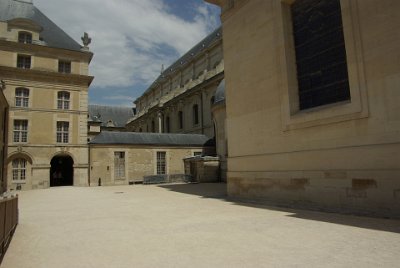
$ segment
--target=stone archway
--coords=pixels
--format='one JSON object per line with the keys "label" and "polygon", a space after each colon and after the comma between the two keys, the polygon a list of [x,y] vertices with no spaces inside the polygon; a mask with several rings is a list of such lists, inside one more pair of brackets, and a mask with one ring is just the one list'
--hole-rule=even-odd
{"label": "stone archway", "polygon": [[74,181],[73,175],[74,175],[73,163],[74,164],[72,157],[67,155],[58,155],[53,157],[50,164],[51,164],[50,173],[50,187],[65,186],[72,186]]}

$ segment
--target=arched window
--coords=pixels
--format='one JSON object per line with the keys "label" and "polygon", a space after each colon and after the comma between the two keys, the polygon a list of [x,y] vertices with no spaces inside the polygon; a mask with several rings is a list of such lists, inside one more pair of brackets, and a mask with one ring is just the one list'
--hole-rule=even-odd
{"label": "arched window", "polygon": [[195,125],[199,124],[199,108],[197,104],[195,104],[192,109],[193,111],[193,125]]}
{"label": "arched window", "polygon": [[170,118],[168,115],[166,118],[165,127],[166,133],[170,133]]}
{"label": "arched window", "polygon": [[179,129],[183,129],[183,113],[184,112],[180,111],[179,110],[178,115]]}
{"label": "arched window", "polygon": [[26,170],[27,162],[26,160],[21,158],[17,158],[12,161],[12,177],[14,181],[18,181],[25,180],[26,178]]}
{"label": "arched window", "polygon": [[68,110],[69,110],[70,106],[70,93],[65,91],[60,91],[59,93],[58,91],[57,102],[57,109]]}
{"label": "arched window", "polygon": [[28,107],[29,105],[29,89],[23,88],[17,88],[15,91],[15,106],[18,107]]}
{"label": "arched window", "polygon": [[20,43],[31,44],[32,42],[32,34],[27,32],[19,32],[18,37],[18,42]]}

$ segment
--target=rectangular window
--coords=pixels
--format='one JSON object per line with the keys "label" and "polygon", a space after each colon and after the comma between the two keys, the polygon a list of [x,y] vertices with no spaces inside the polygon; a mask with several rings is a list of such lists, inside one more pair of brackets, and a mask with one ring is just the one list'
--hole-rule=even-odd
{"label": "rectangular window", "polygon": [[125,178],[125,152],[114,152],[114,173],[115,179],[118,179]]}
{"label": "rectangular window", "polygon": [[70,92],[60,91],[57,96],[57,109],[64,110],[69,110],[70,106]]}
{"label": "rectangular window", "polygon": [[32,68],[31,67],[31,56],[19,55],[17,57],[17,68],[28,69]]}
{"label": "rectangular window", "polygon": [[291,6],[291,12],[293,24],[293,30],[296,60],[300,111],[306,109],[347,100],[350,100],[350,93],[344,37],[341,12],[340,0],[296,0]]}
{"label": "rectangular window", "polygon": [[157,175],[167,174],[166,173],[166,152],[157,152]]}
{"label": "rectangular window", "polygon": [[183,112],[181,111],[178,112],[178,117],[179,129],[183,129]]}
{"label": "rectangular window", "polygon": [[32,42],[32,34],[25,32],[20,32],[18,35],[18,42],[20,43],[31,44]]}
{"label": "rectangular window", "polygon": [[28,121],[26,120],[14,120],[13,140],[13,142],[27,142],[28,128]]}
{"label": "rectangular window", "polygon": [[199,111],[198,106],[197,104],[193,106],[193,124],[195,125],[199,124]]}
{"label": "rectangular window", "polygon": [[57,143],[68,143],[69,141],[69,122],[64,122],[60,121],[58,122],[57,123],[57,131],[56,135]]}
{"label": "rectangular window", "polygon": [[18,107],[28,107],[29,103],[29,90],[25,88],[17,88],[15,92],[15,106]]}
{"label": "rectangular window", "polygon": [[58,72],[63,73],[71,73],[71,62],[67,61],[59,61],[58,68]]}
{"label": "rectangular window", "polygon": [[12,170],[13,180],[25,180],[26,178],[26,160],[22,159],[19,158],[12,161]]}

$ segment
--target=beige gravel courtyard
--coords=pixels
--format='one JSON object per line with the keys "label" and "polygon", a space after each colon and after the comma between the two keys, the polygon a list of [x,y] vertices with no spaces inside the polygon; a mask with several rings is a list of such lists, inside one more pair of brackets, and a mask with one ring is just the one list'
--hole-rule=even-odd
{"label": "beige gravel courtyard", "polygon": [[288,209],[237,203],[226,200],[225,184],[178,184],[174,185],[142,185],[88,188],[68,187],[20,192],[20,223],[0,268],[36,267],[40,268],[110,267],[400,267],[400,221]]}

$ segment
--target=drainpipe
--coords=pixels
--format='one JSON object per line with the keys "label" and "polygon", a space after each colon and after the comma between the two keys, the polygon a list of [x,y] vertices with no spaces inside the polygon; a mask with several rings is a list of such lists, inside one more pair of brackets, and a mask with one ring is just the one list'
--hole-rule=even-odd
{"label": "drainpipe", "polygon": [[203,93],[204,93],[202,90],[201,95],[201,124],[202,134],[204,134],[204,114],[203,99]]}

